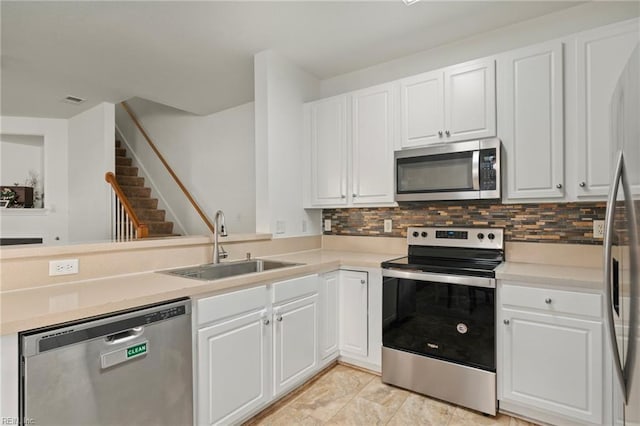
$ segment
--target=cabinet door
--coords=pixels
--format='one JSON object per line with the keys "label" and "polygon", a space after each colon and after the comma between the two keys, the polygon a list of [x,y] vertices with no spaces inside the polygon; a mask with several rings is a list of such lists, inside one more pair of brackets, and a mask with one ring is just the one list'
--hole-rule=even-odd
{"label": "cabinet door", "polygon": [[340,271],[340,294],[339,298],[340,314],[340,332],[339,341],[341,353],[345,352],[351,355],[355,355],[364,357],[368,357],[368,279],[366,272],[350,271]]}
{"label": "cabinet door", "polygon": [[347,205],[347,129],[346,125],[347,113],[347,96],[341,96],[316,102],[309,105],[308,110],[310,115],[309,119],[310,155],[311,159],[310,202],[313,206],[334,205]]}
{"label": "cabinet door", "polygon": [[592,321],[506,309],[502,309],[503,325],[503,371],[498,373],[503,386],[503,399],[584,421],[602,425],[603,396],[603,383],[602,322]]}
{"label": "cabinet door", "polygon": [[561,42],[551,42],[509,52],[498,57],[498,72],[500,79],[498,86],[498,112],[499,132],[507,157],[507,199],[545,198],[559,198],[564,196],[563,179],[564,126],[563,101],[563,47]]}
{"label": "cabinet door", "polygon": [[401,118],[401,147],[406,148],[441,142],[444,140],[444,94],[443,75],[442,70],[434,71],[404,79],[400,81]]}
{"label": "cabinet door", "polygon": [[270,397],[268,382],[269,376],[269,364],[268,359],[271,337],[270,325],[266,324],[266,311],[258,311],[198,330],[197,335],[198,342],[197,383],[198,388],[197,399],[197,420],[199,425],[233,424],[269,401]]}
{"label": "cabinet door", "polygon": [[324,360],[330,358],[338,353],[339,317],[338,303],[339,299],[339,280],[338,271],[325,274],[320,277],[319,302],[319,327],[320,337],[319,341],[320,351],[320,358]]}
{"label": "cabinet door", "polygon": [[[608,195],[612,163],[616,150],[611,141],[611,106],[613,94],[622,72],[634,49],[639,43],[638,23],[634,22],[629,24],[611,26],[581,35],[577,40],[577,137],[578,145],[577,166],[578,178],[576,182],[578,196],[604,196]],[[634,192],[640,192],[640,182],[633,182],[635,185]]]}
{"label": "cabinet door", "polygon": [[317,306],[318,298],[317,294],[312,296],[283,305],[274,306],[274,393],[276,397],[291,389],[313,373],[318,363],[318,342],[317,321],[318,311]]}
{"label": "cabinet door", "polygon": [[496,99],[495,76],[495,64],[493,59],[488,59],[446,68],[444,74],[444,92],[445,132],[444,139],[448,142],[453,141],[492,137],[496,135]]}
{"label": "cabinet door", "polygon": [[359,91],[352,94],[352,204],[362,204],[386,202],[392,203],[394,199],[393,154],[393,104],[394,92],[392,83]]}

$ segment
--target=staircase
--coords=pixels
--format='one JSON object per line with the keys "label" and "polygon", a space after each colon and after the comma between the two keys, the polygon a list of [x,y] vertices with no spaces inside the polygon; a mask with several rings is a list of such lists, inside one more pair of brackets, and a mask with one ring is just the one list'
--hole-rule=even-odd
{"label": "staircase", "polygon": [[151,188],[144,186],[144,178],[138,176],[138,168],[132,165],[132,159],[126,156],[126,149],[121,147],[121,142],[117,140],[115,149],[116,169],[116,180],[127,197],[136,214],[140,221],[148,226],[149,232],[148,238],[154,238],[180,235],[173,233],[173,223],[165,220],[165,211],[157,208],[159,199],[151,198]]}

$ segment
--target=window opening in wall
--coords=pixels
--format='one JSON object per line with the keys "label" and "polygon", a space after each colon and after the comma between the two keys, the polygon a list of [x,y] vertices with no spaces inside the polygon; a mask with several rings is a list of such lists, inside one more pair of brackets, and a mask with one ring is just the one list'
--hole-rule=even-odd
{"label": "window opening in wall", "polygon": [[3,208],[44,208],[44,137],[40,135],[18,135],[0,134],[0,199]]}

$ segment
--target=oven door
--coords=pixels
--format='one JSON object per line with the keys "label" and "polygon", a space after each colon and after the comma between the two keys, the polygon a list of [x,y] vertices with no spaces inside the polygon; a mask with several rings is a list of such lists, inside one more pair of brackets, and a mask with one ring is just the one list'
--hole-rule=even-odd
{"label": "oven door", "polygon": [[495,279],[487,278],[425,273],[391,269],[383,269],[383,346],[389,348],[439,359],[488,371],[495,372]]}

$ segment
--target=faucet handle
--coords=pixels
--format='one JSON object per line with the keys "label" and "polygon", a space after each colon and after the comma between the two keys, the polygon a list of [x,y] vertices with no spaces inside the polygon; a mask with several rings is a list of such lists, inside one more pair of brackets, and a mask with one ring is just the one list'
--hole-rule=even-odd
{"label": "faucet handle", "polygon": [[219,245],[218,254],[220,259],[225,259],[228,257],[228,253],[224,248],[222,245]]}
{"label": "faucet handle", "polygon": [[248,252],[246,254],[246,260],[250,260],[251,258],[251,254],[252,253]]}

